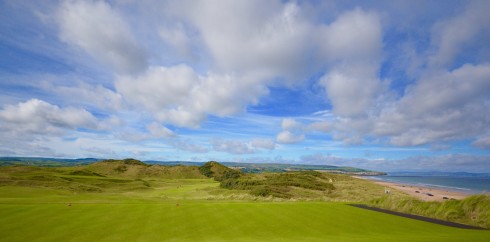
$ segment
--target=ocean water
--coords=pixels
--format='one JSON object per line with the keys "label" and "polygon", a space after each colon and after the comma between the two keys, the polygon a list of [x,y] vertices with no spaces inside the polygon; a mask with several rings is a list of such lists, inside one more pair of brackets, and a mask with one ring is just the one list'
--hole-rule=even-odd
{"label": "ocean water", "polygon": [[371,179],[404,184],[435,188],[439,189],[443,189],[467,193],[472,194],[482,193],[486,193],[490,192],[490,177],[462,177],[440,176],[400,176],[388,175],[386,176],[382,176],[370,177]]}

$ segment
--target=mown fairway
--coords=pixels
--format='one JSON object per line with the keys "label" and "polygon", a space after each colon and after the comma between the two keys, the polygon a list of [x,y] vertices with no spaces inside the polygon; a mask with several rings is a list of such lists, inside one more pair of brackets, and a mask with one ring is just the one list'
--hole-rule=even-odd
{"label": "mown fairway", "polygon": [[102,202],[84,200],[83,203],[72,203],[70,207],[65,203],[34,203],[8,204],[5,199],[0,206],[0,241],[489,241],[490,231],[484,231],[457,229],[360,209],[348,206],[342,203],[328,202],[254,202],[175,200],[159,201],[141,201],[121,198],[109,203],[107,198]]}

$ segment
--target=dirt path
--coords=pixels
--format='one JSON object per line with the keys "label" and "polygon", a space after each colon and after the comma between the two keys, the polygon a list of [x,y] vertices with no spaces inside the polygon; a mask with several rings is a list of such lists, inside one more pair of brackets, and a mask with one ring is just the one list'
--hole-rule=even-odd
{"label": "dirt path", "polygon": [[487,229],[479,227],[468,225],[451,222],[422,216],[403,213],[393,211],[379,208],[371,207],[368,206],[363,204],[348,204],[351,206],[364,209],[380,212],[389,214],[418,220],[437,224],[452,227],[465,229],[486,230],[488,230]]}

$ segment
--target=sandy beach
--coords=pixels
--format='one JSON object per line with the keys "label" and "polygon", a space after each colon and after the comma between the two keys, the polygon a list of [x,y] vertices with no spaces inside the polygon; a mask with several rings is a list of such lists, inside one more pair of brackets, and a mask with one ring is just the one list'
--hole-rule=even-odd
{"label": "sandy beach", "polygon": [[459,199],[457,200],[464,199],[472,194],[469,194],[442,189],[438,189],[427,187],[410,185],[406,184],[394,183],[383,181],[378,181],[359,176],[354,176],[357,178],[371,181],[375,183],[386,187],[386,189],[395,189],[397,190],[424,201],[443,201],[453,199]]}

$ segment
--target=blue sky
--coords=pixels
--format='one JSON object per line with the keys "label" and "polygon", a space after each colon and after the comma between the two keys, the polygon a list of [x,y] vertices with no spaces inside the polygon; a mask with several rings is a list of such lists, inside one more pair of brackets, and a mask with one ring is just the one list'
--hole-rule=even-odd
{"label": "blue sky", "polygon": [[131,157],[145,160],[222,161],[296,163],[352,166],[383,171],[420,170],[490,172],[490,21],[488,1],[180,1],[8,1],[0,1],[0,156],[22,156],[122,158]]}

